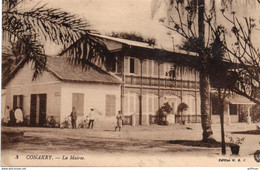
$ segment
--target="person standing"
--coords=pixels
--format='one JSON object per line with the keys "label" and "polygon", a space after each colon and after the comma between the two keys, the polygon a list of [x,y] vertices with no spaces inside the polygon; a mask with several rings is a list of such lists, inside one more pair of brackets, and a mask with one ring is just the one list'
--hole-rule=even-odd
{"label": "person standing", "polygon": [[6,106],[6,109],[4,115],[3,122],[6,124],[8,124],[10,120],[10,110],[9,106]]}
{"label": "person standing", "polygon": [[15,113],[14,107],[10,112],[10,125],[15,125],[16,124],[16,120],[14,112]]}
{"label": "person standing", "polygon": [[76,126],[77,114],[75,110],[75,106],[74,108],[73,106],[72,111],[70,115],[71,119],[72,129],[76,129]]}
{"label": "person standing", "polygon": [[89,123],[88,128],[91,128],[92,129],[94,125],[94,119],[95,121],[94,116],[95,113],[93,108],[91,108],[91,110],[89,114]]}
{"label": "person standing", "polygon": [[23,112],[22,111],[18,106],[14,113],[16,121],[17,124],[21,124],[23,121]]}
{"label": "person standing", "polygon": [[123,117],[121,113],[121,111],[119,111],[116,117],[117,121],[116,128],[115,126],[115,131],[116,131],[118,127],[120,132],[122,127],[123,121]]}

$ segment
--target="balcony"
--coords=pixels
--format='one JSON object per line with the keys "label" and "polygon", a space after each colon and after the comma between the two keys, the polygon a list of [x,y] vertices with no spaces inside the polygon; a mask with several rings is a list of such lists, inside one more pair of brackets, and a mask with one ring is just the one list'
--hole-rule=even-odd
{"label": "balcony", "polygon": [[176,88],[193,89],[198,89],[199,87],[199,82],[192,81],[186,80],[177,80],[166,78],[147,77],[143,77],[132,75],[126,75],[125,77],[125,81],[126,85],[137,86],[142,86],[140,85],[154,87],[168,88]]}

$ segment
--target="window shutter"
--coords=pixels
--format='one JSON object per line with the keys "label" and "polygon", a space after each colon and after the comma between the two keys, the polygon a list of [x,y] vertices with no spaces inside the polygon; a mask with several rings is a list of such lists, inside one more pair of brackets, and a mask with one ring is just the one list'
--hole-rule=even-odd
{"label": "window shutter", "polygon": [[135,101],[135,112],[139,114],[140,103],[140,99],[138,95],[135,95],[136,100]]}
{"label": "window shutter", "polygon": [[124,59],[124,73],[129,73],[130,72],[129,69],[129,59],[130,58],[126,57]]}
{"label": "window shutter", "polygon": [[150,77],[153,73],[152,67],[152,63],[153,61],[152,60],[148,60],[148,74]]}
{"label": "window shutter", "polygon": [[154,61],[154,75],[158,75],[158,62]]}
{"label": "window shutter", "polygon": [[134,60],[134,67],[135,71],[134,71],[136,75],[140,75],[140,60],[136,58]]}
{"label": "window shutter", "polygon": [[144,95],[142,98],[142,109],[143,113],[147,113],[147,95]]}
{"label": "window shutter", "polygon": [[149,113],[153,112],[153,100],[152,96],[149,96],[148,101],[148,111]]}
{"label": "window shutter", "polygon": [[111,117],[111,116],[115,116],[116,114],[116,96],[114,95],[106,95],[106,116]]}
{"label": "window shutter", "polygon": [[145,76],[147,73],[147,60],[143,60],[142,67],[142,71]]}
{"label": "window shutter", "polygon": [[160,66],[160,76],[164,76],[165,74],[164,67],[164,63],[161,63]]}
{"label": "window shutter", "polygon": [[158,96],[154,96],[154,111],[155,115],[158,110]]}

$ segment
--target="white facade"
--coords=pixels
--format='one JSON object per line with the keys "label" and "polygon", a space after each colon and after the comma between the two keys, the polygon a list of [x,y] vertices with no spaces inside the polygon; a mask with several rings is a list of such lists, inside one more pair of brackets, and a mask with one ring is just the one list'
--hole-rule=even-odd
{"label": "white facade", "polygon": [[[83,105],[84,115],[87,115],[91,108],[93,108],[97,114],[96,118],[101,121],[105,120],[108,121],[115,121],[115,117],[116,113],[120,110],[120,85],[116,84],[110,85],[108,84],[80,82],[81,83],[70,81],[72,82],[67,82],[60,80],[55,76],[51,72],[45,71],[36,80],[32,81],[33,71],[31,67],[31,63],[26,63],[16,74],[14,78],[9,81],[6,87],[6,99],[5,106],[9,106],[13,110],[13,100],[14,96],[22,96],[23,99],[22,106],[24,117],[30,117],[31,111],[31,101],[32,95],[37,95],[37,100],[36,104],[38,111],[36,111],[36,125],[39,125],[40,120],[39,111],[39,101],[38,96],[42,94],[46,94],[46,116],[54,116],[55,120],[60,123],[64,121],[65,117],[69,116],[73,106],[72,105],[73,101],[72,100],[73,93],[79,93],[84,96],[84,100]],[[114,116],[106,116],[107,103],[106,99],[106,95],[115,96],[115,111]],[[79,122],[82,116],[79,116]]]}

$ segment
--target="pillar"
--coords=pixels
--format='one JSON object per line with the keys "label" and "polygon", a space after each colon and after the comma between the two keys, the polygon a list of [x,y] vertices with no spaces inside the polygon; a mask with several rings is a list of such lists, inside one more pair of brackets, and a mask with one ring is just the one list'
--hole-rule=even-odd
{"label": "pillar", "polygon": [[250,109],[251,108],[249,104],[247,108],[248,108],[248,110],[247,123],[250,124],[251,124],[251,120]]}

